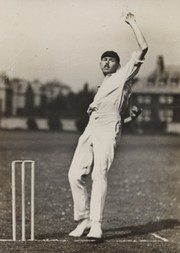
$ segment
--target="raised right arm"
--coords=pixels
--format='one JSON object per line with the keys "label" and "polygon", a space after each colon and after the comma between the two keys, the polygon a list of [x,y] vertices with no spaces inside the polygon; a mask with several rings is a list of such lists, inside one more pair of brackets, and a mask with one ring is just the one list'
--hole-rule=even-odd
{"label": "raised right arm", "polygon": [[129,12],[130,13],[127,13],[125,17],[125,21],[128,25],[129,24],[133,31],[137,42],[139,47],[139,60],[143,60],[148,50],[148,45],[144,36],[142,32],[138,26],[135,18],[134,14],[133,14]]}

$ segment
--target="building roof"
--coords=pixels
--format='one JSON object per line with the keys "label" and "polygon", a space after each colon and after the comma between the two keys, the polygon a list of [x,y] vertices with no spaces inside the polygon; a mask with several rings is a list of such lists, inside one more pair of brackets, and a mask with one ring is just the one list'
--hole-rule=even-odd
{"label": "building roof", "polygon": [[176,65],[170,65],[166,66],[164,65],[164,61],[162,55],[158,57],[157,65],[154,71],[146,78],[137,79],[137,80],[134,84],[133,89],[133,93],[146,93],[152,94],[150,93],[157,94],[180,94],[180,66]]}
{"label": "building roof", "polygon": [[153,85],[149,83],[148,83],[147,79],[144,78],[139,80],[134,84],[133,89],[133,93],[144,93],[163,94],[180,94],[180,84],[171,84],[157,85]]}

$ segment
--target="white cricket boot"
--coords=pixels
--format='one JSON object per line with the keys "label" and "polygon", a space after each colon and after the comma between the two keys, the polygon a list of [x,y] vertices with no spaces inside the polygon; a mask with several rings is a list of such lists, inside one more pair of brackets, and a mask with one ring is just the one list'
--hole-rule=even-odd
{"label": "white cricket boot", "polygon": [[102,233],[103,235],[102,231],[101,224],[100,222],[92,222],[91,224],[91,228],[89,234],[88,232],[87,238],[97,239],[101,239],[102,237]]}
{"label": "white cricket boot", "polygon": [[79,237],[81,236],[90,229],[91,225],[91,223],[89,219],[85,219],[81,221],[73,231],[69,233],[69,236],[75,237]]}

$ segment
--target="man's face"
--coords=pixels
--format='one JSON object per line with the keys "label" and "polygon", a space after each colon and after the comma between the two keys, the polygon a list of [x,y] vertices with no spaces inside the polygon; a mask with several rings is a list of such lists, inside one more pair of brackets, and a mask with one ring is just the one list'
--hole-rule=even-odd
{"label": "man's face", "polygon": [[106,56],[108,57],[104,57],[101,59],[100,66],[102,71],[105,76],[109,74],[115,73],[120,65],[118,63],[116,59],[117,58],[111,57],[110,57]]}

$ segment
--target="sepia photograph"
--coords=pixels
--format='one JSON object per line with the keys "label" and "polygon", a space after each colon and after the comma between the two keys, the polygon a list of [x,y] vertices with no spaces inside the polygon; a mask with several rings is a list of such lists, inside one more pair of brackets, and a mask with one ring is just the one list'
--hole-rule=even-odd
{"label": "sepia photograph", "polygon": [[120,253],[180,253],[180,92],[180,18],[179,14],[180,4],[179,0],[110,0],[35,0],[0,0],[0,253],[60,253]]}

